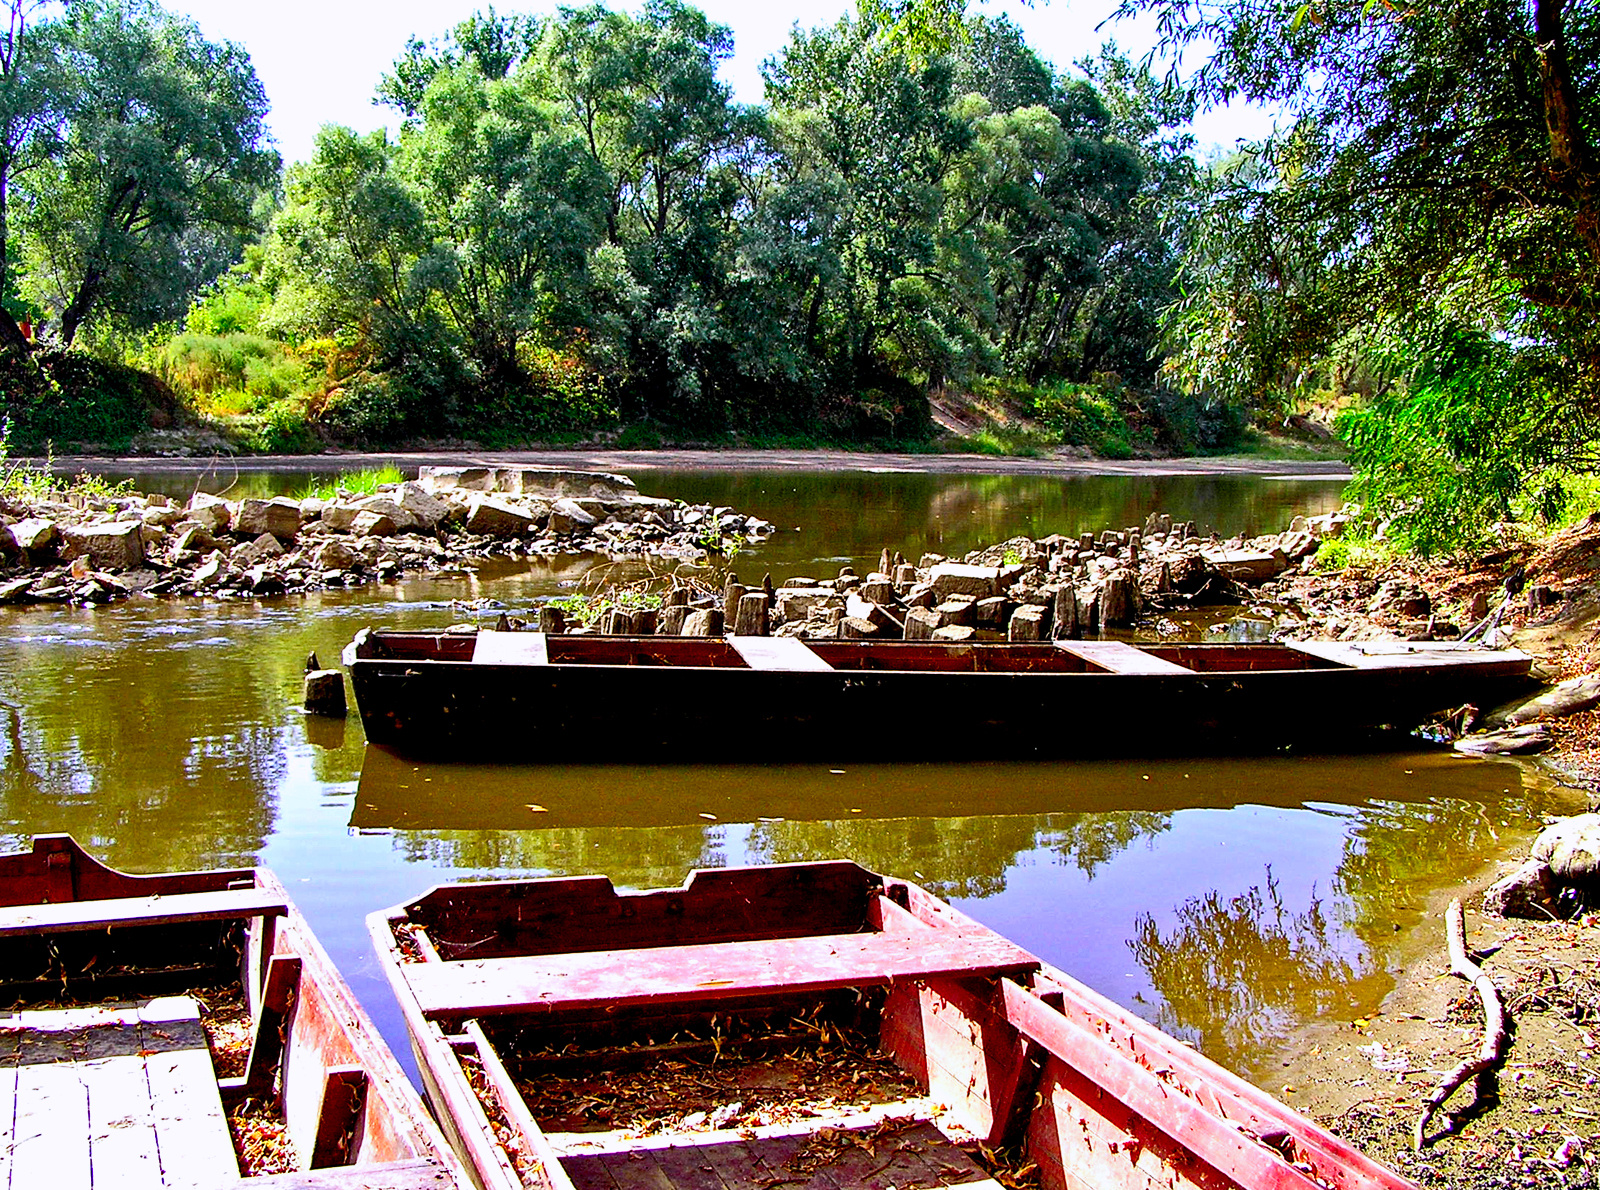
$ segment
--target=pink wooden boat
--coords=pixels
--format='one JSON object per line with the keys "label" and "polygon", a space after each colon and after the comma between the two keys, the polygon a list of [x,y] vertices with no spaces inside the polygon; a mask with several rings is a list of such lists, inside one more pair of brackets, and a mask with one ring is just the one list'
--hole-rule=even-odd
{"label": "pink wooden boat", "polygon": [[[997,1189],[983,1150],[1009,1152],[1049,1190],[1132,1187],[1264,1190],[1395,1190],[1410,1184],[1261,1091],[915,886],[839,861],[695,872],[682,888],[620,894],[601,876],[447,885],[368,919],[382,963],[399,998],[430,1096],[452,1142],[484,1190],[538,1186],[548,1190],[755,1190],[784,1184],[820,1190],[963,1186]],[[907,1087],[900,1101],[816,1112],[804,1119],[732,1121],[744,1102],[633,1127],[578,1126],[551,1113],[542,1094],[561,1071],[585,1070],[590,1104],[643,1069],[670,1103],[679,1086],[703,1082],[727,1057],[725,1040],[750,1021],[798,1018],[862,1029]],[[759,1067],[735,1085],[764,1086]]]}

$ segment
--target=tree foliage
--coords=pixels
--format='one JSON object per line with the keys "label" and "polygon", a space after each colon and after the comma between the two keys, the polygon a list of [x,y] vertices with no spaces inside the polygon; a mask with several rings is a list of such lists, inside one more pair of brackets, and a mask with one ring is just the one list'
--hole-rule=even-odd
{"label": "tree foliage", "polygon": [[729,32],[680,0],[651,0],[635,15],[592,4],[536,21],[485,13],[432,44],[413,39],[378,92],[404,119],[398,138],[326,128],[312,160],[289,170],[285,197],[251,281],[272,293],[255,329],[338,346],[329,409],[373,411],[373,433],[437,432],[496,424],[510,434],[552,427],[572,405],[695,432],[795,427],[810,433],[889,436],[921,433],[929,388],[1005,371],[1080,379],[1110,368],[1150,375],[1148,313],[1122,319],[1114,285],[1143,311],[1170,281],[1172,256],[1150,249],[1144,273],[1125,276],[1121,262],[1159,236],[1157,207],[1143,200],[1158,129],[1148,87],[1125,86],[1115,115],[1090,81],[1057,75],[1007,22],[969,16],[949,0],[875,4],[822,30],[800,31],[766,68],[767,106],[736,104],[717,70],[733,49]]}
{"label": "tree foliage", "polygon": [[0,339],[15,350],[24,346],[13,316],[25,307],[59,322],[59,338],[69,345],[83,326],[99,319],[141,328],[181,314],[195,293],[236,261],[247,237],[260,229],[260,202],[276,185],[279,159],[266,143],[264,95],[243,49],[205,41],[194,24],[144,0],[72,0],[60,8],[22,0],[9,0],[0,39],[0,291],[11,304],[0,320]]}
{"label": "tree foliage", "polygon": [[[1373,370],[1381,398],[1358,422],[1362,488],[1378,517],[1405,511],[1425,495],[1415,478],[1432,473],[1429,489],[1472,504],[1472,515],[1448,516],[1462,532],[1424,535],[1437,547],[1463,542],[1513,492],[1546,466],[1584,467],[1591,456],[1600,382],[1600,179],[1594,149],[1600,88],[1600,11],[1565,0],[1400,6],[1348,0],[1124,0],[1123,11],[1155,10],[1169,51],[1212,47],[1192,86],[1203,103],[1244,99],[1278,106],[1285,116],[1279,134],[1213,171],[1185,263],[1182,298],[1169,313],[1173,373],[1190,389],[1261,407],[1289,401],[1314,375],[1357,365]],[[1454,450],[1465,422],[1472,423],[1477,459]]]}

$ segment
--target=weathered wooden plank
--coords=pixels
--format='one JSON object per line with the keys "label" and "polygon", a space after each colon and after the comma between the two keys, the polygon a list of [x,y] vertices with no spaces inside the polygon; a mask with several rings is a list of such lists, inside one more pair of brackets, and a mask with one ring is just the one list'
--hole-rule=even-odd
{"label": "weathered wooden plank", "polygon": [[313,1168],[347,1165],[351,1159],[351,1151],[367,1095],[368,1083],[366,1072],[359,1066],[335,1066],[326,1070],[309,1165]]}
{"label": "weathered wooden plank", "polygon": [[602,876],[469,883],[436,887],[404,907],[407,919],[423,926],[441,956],[447,959],[557,953],[853,932],[863,925],[868,902],[881,883],[880,878],[848,860],[778,865],[728,872],[716,869],[693,872],[682,888],[620,893]]}
{"label": "weathered wooden plank", "polygon": [[475,664],[542,666],[549,664],[546,634],[539,632],[502,632],[483,630],[478,633],[471,660]]}
{"label": "weathered wooden plank", "polygon": [[951,930],[912,935],[870,933],[735,942],[630,950],[410,965],[402,970],[424,1013],[469,1016],[522,1010],[549,1011],[713,1001],[764,992],[811,993],[838,988],[881,985],[940,976],[988,976],[1037,970],[1039,960],[993,933],[969,934]]}
{"label": "weathered wooden plank", "polygon": [[1284,641],[1284,647],[1335,664],[1364,669],[1390,669],[1429,666],[1443,666],[1466,675],[1475,667],[1522,663],[1528,656],[1517,650],[1488,650],[1475,645],[1458,642],[1414,642],[1392,641],[1357,642],[1315,641]]}
{"label": "weathered wooden plank", "polygon": [[146,1054],[154,1126],[166,1185],[175,1189],[207,1185],[239,1176],[237,1160],[223,1109],[207,1042],[195,1003],[184,996],[152,1001],[141,1009],[141,1028],[147,1040],[173,1047]]}
{"label": "weathered wooden plank", "polygon": [[14,1128],[10,1136],[12,1187],[55,1187],[61,1190],[87,1190],[92,1186],[88,1090],[75,1066],[71,1031],[51,1034],[30,1034],[23,1038],[22,1060],[16,1071]]}
{"label": "weathered wooden plank", "polygon": [[1292,1137],[1302,1158],[1310,1162],[1326,1181],[1342,1190],[1388,1190],[1409,1184],[1344,1141],[1328,1133],[1263,1090],[1228,1071],[1139,1018],[1123,1012],[1117,1005],[1056,969],[1034,976],[1034,986],[1048,996],[1062,996],[1063,1010],[1078,1025],[1102,1033],[1110,1043],[1140,1064],[1155,1069],[1170,1068],[1191,1096],[1235,1124],[1262,1136],[1283,1131]]}
{"label": "weathered wooden plank", "polygon": [[140,1029],[136,1026],[99,1029],[89,1036],[103,1053],[79,1064],[78,1068],[88,1092],[89,1149],[92,1185],[104,1188],[116,1187],[128,1190],[160,1190],[164,1185],[154,1124],[151,1118],[150,1091]]}
{"label": "weathered wooden plank", "polygon": [[609,1162],[615,1159],[611,1154],[595,1153],[595,1154],[562,1159],[562,1164],[575,1190],[620,1190],[609,1169]]}
{"label": "weathered wooden plank", "polygon": [[58,932],[94,930],[131,925],[161,925],[282,915],[288,911],[284,898],[256,889],[246,889],[27,905],[0,908],[0,938]]}
{"label": "weathered wooden plank", "polygon": [[667,1182],[677,1190],[742,1190],[737,1184],[726,1185],[707,1155],[706,1148],[694,1137],[679,1137],[680,1143],[651,1150],[649,1155],[659,1167]]}
{"label": "weathered wooden plank", "polygon": [[267,1095],[273,1083],[283,1052],[285,1018],[300,980],[302,964],[298,956],[274,955],[268,960],[265,978],[256,1009],[251,1048],[244,1075],[218,1083],[224,1103],[232,1103],[247,1097]]}
{"label": "weathered wooden plank", "polygon": [[675,1190],[665,1173],[647,1153],[637,1152],[624,1155],[608,1155],[605,1159],[607,1169],[619,1190]]}
{"label": "weathered wooden plank", "polygon": [[1194,675],[1194,671],[1158,657],[1120,641],[1090,641],[1075,640],[1054,642],[1058,648],[1113,673],[1119,674],[1166,675]]}
{"label": "weathered wooden plank", "polygon": [[[871,1130],[889,1119],[934,1119],[941,1106],[931,1097],[922,1097],[887,1102],[847,1111],[824,1111],[815,1116],[785,1123],[700,1132],[693,1134],[704,1144],[726,1144],[741,1140],[749,1141],[791,1137],[805,1138],[823,1129],[840,1131]],[[586,1156],[597,1152],[616,1153],[636,1152],[682,1143],[682,1134],[664,1133],[637,1135],[630,1129],[603,1132],[549,1133],[545,1136],[563,1164],[575,1156]]]}
{"label": "weathered wooden plank", "polygon": [[12,1151],[14,1147],[17,1106],[17,1071],[19,1018],[14,1014],[0,1014],[0,1135],[9,1139],[0,1146],[0,1187],[11,1187]]}
{"label": "weathered wooden plank", "polygon": [[728,638],[731,645],[752,669],[759,669],[792,672],[829,672],[834,667],[798,639],[788,637],[733,636]]}

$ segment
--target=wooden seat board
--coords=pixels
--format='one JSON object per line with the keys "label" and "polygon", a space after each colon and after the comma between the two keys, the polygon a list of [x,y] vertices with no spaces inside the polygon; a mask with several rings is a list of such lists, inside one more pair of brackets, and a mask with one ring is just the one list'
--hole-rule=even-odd
{"label": "wooden seat board", "polygon": [[551,1011],[708,1001],[772,992],[798,994],[943,976],[980,977],[1037,970],[1039,960],[997,935],[948,931],[912,935],[875,933],[816,935],[806,937],[406,965],[402,970],[424,1014],[456,1017],[522,1011]]}
{"label": "wooden seat board", "polygon": [[141,1007],[126,1005],[21,1012],[0,1017],[0,1029],[9,1042],[0,1053],[0,1113],[8,1113],[13,1126],[5,1186],[55,1185],[67,1190],[100,1186],[155,1190],[237,1180],[239,1171],[197,1005],[187,997],[154,1000]]}
{"label": "wooden seat board", "polygon": [[508,632],[484,630],[478,632],[472,658],[473,664],[540,666],[549,664],[546,634],[539,632]]}
{"label": "wooden seat board", "polygon": [[834,667],[798,639],[786,637],[730,636],[728,641],[750,668],[786,672],[831,672]]}
{"label": "wooden seat board", "polygon": [[103,929],[122,926],[159,925],[286,915],[288,906],[282,895],[259,889],[242,889],[207,892],[34,904],[0,908],[0,937]]}
{"label": "wooden seat board", "polygon": [[1151,675],[1194,675],[1195,671],[1151,654],[1120,641],[1094,641],[1074,640],[1055,642],[1058,648],[1113,673]]}
{"label": "wooden seat board", "polygon": [[381,1164],[321,1169],[255,1177],[242,1181],[237,1178],[205,1184],[204,1190],[463,1190],[465,1183],[460,1184],[437,1162],[425,1158]]}

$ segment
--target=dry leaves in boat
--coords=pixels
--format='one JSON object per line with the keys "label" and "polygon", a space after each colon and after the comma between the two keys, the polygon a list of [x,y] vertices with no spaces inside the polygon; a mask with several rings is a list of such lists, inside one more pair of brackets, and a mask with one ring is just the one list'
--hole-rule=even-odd
{"label": "dry leaves in boat", "polygon": [[[566,1076],[551,1072],[548,1054],[513,1055],[508,1064],[529,1108],[542,1127],[552,1131],[624,1131],[643,1136],[659,1133],[760,1127],[861,1110],[918,1096],[916,1085],[860,1033],[824,1020],[798,1017],[775,1028],[766,1022],[726,1022],[708,1036],[621,1046],[590,1056],[582,1072]],[[569,1052],[559,1056],[569,1070],[574,1056]]]}

